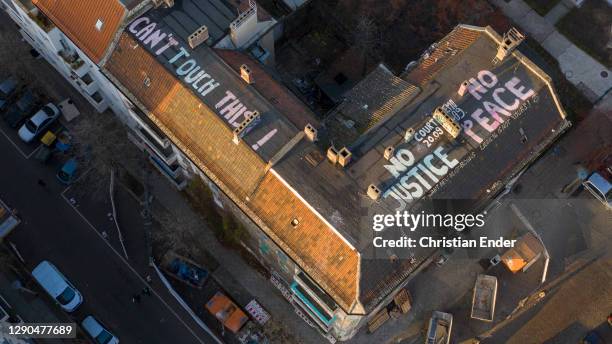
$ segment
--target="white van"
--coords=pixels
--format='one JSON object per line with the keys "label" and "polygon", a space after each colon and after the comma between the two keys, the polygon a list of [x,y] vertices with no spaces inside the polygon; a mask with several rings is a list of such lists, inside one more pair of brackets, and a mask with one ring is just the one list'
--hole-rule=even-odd
{"label": "white van", "polygon": [[53,264],[47,261],[43,261],[32,271],[32,275],[36,280],[49,295],[60,304],[63,309],[68,312],[74,311],[82,303],[83,299],[81,294]]}

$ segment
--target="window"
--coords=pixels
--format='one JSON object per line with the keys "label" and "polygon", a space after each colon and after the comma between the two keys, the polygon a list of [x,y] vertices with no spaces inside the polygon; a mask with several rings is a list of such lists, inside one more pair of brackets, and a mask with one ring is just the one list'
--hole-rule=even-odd
{"label": "window", "polygon": [[108,332],[109,331],[103,330],[102,331],[96,338],[95,336],[96,343],[105,344],[109,343],[113,338],[113,336]]}
{"label": "window", "polygon": [[66,288],[61,294],[57,296],[57,301],[61,303],[59,304],[66,305],[72,301],[76,295],[74,291],[69,287],[66,287]]}
{"label": "window", "polygon": [[101,31],[103,27],[104,23],[101,19],[98,19],[96,22],[95,26],[98,31]]}
{"label": "window", "polygon": [[37,132],[38,128],[30,118],[25,124],[26,127],[30,132],[35,133]]}
{"label": "window", "polygon": [[50,117],[55,115],[54,111],[48,106],[44,106],[42,109],[49,117],[50,115]]}

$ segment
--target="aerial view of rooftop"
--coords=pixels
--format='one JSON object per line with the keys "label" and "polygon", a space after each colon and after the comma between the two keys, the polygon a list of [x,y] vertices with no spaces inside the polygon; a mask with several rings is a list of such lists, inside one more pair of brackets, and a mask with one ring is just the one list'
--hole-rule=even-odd
{"label": "aerial view of rooftop", "polygon": [[505,343],[528,344],[612,344],[612,0],[0,0],[0,343],[5,344],[450,344]]}

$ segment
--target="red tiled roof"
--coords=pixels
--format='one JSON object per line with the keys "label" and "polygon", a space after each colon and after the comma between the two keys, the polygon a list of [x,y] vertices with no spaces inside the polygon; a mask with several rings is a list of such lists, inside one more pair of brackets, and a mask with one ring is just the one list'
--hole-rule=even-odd
{"label": "red tiled roof", "polygon": [[418,66],[413,70],[409,72],[405,79],[417,85],[423,85],[433,78],[436,73],[443,69],[451,58],[459,53],[468,47],[478,39],[482,33],[482,31],[472,29],[461,26],[457,27],[437,43],[435,47],[426,58],[421,59]]}
{"label": "red tiled roof", "polygon": [[[232,198],[249,209],[242,209],[307,273],[342,307],[348,311],[357,298],[359,255],[328,225],[316,214],[272,172],[267,172],[265,164],[246,144],[232,144],[232,132],[215,114],[127,34],[123,34],[116,49],[104,68],[147,109],[151,112],[150,118],[178,147]],[[300,224],[295,227],[290,223],[296,217]],[[264,74],[254,76],[265,81]],[[144,82],[145,78],[149,78],[149,87]],[[306,119],[299,117],[305,123]]]}
{"label": "red tiled roof", "polygon": [[[126,9],[119,0],[106,0],[102,1],[96,0],[33,0],[33,4],[35,5],[56,25],[95,63],[99,63],[113,39],[123,19],[127,12]],[[102,24],[100,31],[95,26],[99,20]]]}

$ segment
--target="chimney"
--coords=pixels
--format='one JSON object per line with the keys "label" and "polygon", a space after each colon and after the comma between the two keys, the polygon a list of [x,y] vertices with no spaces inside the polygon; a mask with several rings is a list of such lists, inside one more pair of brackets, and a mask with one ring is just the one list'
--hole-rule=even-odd
{"label": "chimney", "polygon": [[509,31],[505,33],[499,46],[494,60],[500,61],[504,61],[502,60],[515,49],[525,38],[523,34],[513,27]]}
{"label": "chimney", "polygon": [[164,4],[169,8],[173,6],[174,4],[174,0],[153,0],[152,2],[155,8],[157,8]]}
{"label": "chimney", "polygon": [[352,153],[345,147],[344,147],[339,151],[338,156],[338,163],[343,167],[347,166],[351,161]]}
{"label": "chimney", "polygon": [[414,135],[414,129],[412,128],[408,128],[406,131],[404,138],[405,142],[407,142],[411,140]]}
{"label": "chimney", "polygon": [[436,122],[441,125],[444,130],[454,139],[458,137],[461,130],[461,128],[458,123],[445,112],[441,107],[438,107],[434,110],[433,117]]}
{"label": "chimney", "polygon": [[333,164],[336,164],[338,160],[338,152],[334,146],[330,146],[327,151],[327,157],[329,161]]}
{"label": "chimney", "polygon": [[250,125],[258,118],[259,118],[259,112],[257,111],[253,111],[239,126],[234,129],[233,134],[234,134],[233,139],[234,144],[238,144],[240,141],[246,128]]}
{"label": "chimney", "polygon": [[380,197],[381,192],[379,188],[375,185],[374,184],[370,184],[367,189],[367,194],[370,198],[374,200],[378,200]]}
{"label": "chimney", "polygon": [[237,48],[241,48],[250,41],[257,32],[257,5],[253,2],[249,1],[249,8],[245,11],[239,14],[237,18],[230,23],[230,36],[232,41]]}
{"label": "chimney", "polygon": [[245,82],[249,84],[253,84],[254,82],[251,70],[250,70],[246,64],[242,64],[240,68],[240,74],[242,78]]}
{"label": "chimney", "polygon": [[394,147],[392,146],[390,146],[386,148],[384,152],[384,157],[386,160],[390,160],[393,155],[394,151]]}
{"label": "chimney", "polygon": [[460,86],[458,90],[458,94],[461,98],[462,97],[464,96],[468,89],[468,86],[469,84],[467,80],[460,84]]}
{"label": "chimney", "polygon": [[309,122],[305,127],[304,130],[304,132],[306,136],[311,142],[315,142],[317,139],[317,129],[313,127]]}
{"label": "chimney", "polygon": [[209,37],[208,29],[206,25],[203,25],[200,27],[188,37],[188,42],[191,48],[194,49],[198,46],[206,41]]}

